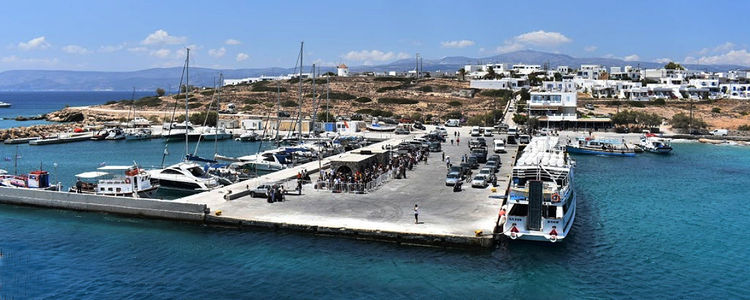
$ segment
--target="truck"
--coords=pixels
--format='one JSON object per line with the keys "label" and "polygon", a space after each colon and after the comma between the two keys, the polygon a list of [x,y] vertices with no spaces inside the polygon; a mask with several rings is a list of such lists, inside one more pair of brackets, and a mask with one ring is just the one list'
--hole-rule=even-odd
{"label": "truck", "polygon": [[728,134],[728,130],[726,129],[717,129],[710,131],[710,134],[716,136],[727,136]]}

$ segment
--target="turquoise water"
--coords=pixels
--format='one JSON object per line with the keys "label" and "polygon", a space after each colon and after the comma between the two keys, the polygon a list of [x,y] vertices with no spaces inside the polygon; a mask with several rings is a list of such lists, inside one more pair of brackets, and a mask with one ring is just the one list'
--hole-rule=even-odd
{"label": "turquoise water", "polygon": [[746,236],[750,206],[746,189],[750,184],[750,148],[696,144],[674,144],[674,155],[662,156],[643,154],[635,158],[577,157],[576,187],[579,199],[578,216],[571,235],[561,244],[544,244],[510,241],[491,251],[473,251],[399,246],[391,244],[278,232],[220,229],[191,224],[117,217],[108,215],[0,205],[0,250],[0,298],[44,298],[67,299],[92,298],[202,298],[225,299],[251,298],[573,298],[744,298],[750,291],[748,266],[750,241]]}
{"label": "turquoise water", "polygon": [[[25,121],[20,122],[13,120],[18,116],[23,116],[27,117],[44,114],[64,108],[66,105],[71,106],[81,106],[101,104],[111,100],[116,100],[131,99],[133,93],[130,91],[108,91],[104,92],[0,92],[0,101],[13,104],[10,108],[0,108],[0,129],[23,126],[28,126],[49,123],[43,120]],[[149,92],[137,91],[135,94],[136,99],[145,96],[154,95],[154,92]]]}

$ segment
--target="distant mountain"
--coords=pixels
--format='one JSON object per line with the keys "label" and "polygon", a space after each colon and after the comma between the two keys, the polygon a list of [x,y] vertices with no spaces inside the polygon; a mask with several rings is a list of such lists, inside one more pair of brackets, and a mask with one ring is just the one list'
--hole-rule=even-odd
{"label": "distant mountain", "polygon": [[[129,90],[134,87],[138,90],[154,90],[158,87],[175,90],[179,83],[182,67],[158,68],[127,72],[62,71],[28,70],[15,70],[0,72],[0,90],[7,91],[80,91],[103,90]],[[423,59],[422,66],[425,71],[433,72],[438,71],[453,72],[468,64],[486,63],[535,64],[549,63],[550,67],[565,65],[576,68],[582,64],[597,64],[609,67],[616,66],[639,65],[643,68],[657,68],[664,65],[660,63],[637,61],[628,61],[612,58],[577,58],[568,55],[527,50],[524,50],[481,58],[473,58],[458,56],[435,59]],[[200,86],[212,86],[219,73],[223,73],[226,79],[253,77],[264,75],[272,76],[293,73],[294,68],[271,68],[241,69],[224,69],[190,68],[190,84]],[[372,66],[350,66],[352,72],[372,71],[377,72],[414,70],[416,62],[415,58],[407,58],[382,65]],[[689,64],[685,67],[690,69],[712,71],[722,71],[748,68],[736,65],[695,65]],[[335,71],[333,67],[320,68],[322,72]],[[311,68],[307,65],[303,70]]]}

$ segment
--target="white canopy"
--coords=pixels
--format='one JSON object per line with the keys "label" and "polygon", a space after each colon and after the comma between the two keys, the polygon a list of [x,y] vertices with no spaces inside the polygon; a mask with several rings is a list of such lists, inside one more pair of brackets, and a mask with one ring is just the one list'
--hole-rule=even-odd
{"label": "white canopy", "polygon": [[111,171],[126,170],[132,167],[133,166],[105,166],[97,168],[97,170],[107,171]]}
{"label": "white canopy", "polygon": [[78,178],[90,179],[105,176],[110,174],[106,172],[100,172],[92,171],[90,172],[86,172],[75,175]]}

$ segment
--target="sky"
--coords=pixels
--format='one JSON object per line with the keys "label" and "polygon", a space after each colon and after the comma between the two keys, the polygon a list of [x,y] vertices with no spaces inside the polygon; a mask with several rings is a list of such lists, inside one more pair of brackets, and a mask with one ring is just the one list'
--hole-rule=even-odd
{"label": "sky", "polygon": [[5,2],[0,20],[0,71],[23,69],[108,71],[128,71],[159,67],[182,66],[186,47],[191,48],[191,66],[232,69],[295,66],[301,40],[305,42],[305,65],[314,62],[325,67],[342,63],[353,65],[378,65],[419,54],[426,59],[450,56],[485,57],[512,51],[527,49],[567,54],[576,57],[607,57],[638,61],[750,65],[749,1],[541,1],[341,1],[137,1],[21,1]]}

